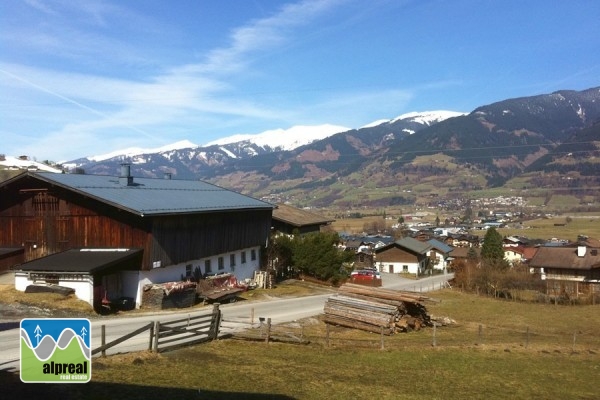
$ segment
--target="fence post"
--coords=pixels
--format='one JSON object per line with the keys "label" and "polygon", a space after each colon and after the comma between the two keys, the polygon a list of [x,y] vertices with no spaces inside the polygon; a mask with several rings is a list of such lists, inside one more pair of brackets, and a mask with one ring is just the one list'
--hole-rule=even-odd
{"label": "fence post", "polygon": [[[105,324],[101,325],[101,346],[104,347],[106,343],[105,332]],[[104,357],[106,356],[106,352],[104,348],[103,349],[101,353],[102,357]]]}
{"label": "fence post", "polygon": [[266,331],[266,336],[265,343],[269,343],[271,331],[271,318],[267,318]]}
{"label": "fence post", "polygon": [[384,327],[382,326],[379,328],[381,329],[380,334],[380,350],[384,350]]}
{"label": "fence post", "polygon": [[251,327],[253,327],[254,323],[254,315],[255,315],[254,313],[255,311],[253,306],[251,309],[251,318],[250,316],[251,322]]}
{"label": "fence post", "polygon": [[212,320],[213,326],[211,326],[211,339],[216,340],[218,339],[219,330],[221,322],[221,312],[219,307],[219,303],[215,303],[213,306],[213,316]]}
{"label": "fence post", "polygon": [[154,325],[153,323],[150,327],[149,332],[150,330],[149,340],[149,344],[148,351],[152,351],[153,347],[154,333]]}
{"label": "fence post", "polygon": [[576,338],[576,332],[574,332],[573,335],[572,350],[572,352],[575,352]]}
{"label": "fence post", "polygon": [[330,331],[330,325],[328,324],[326,324],[326,347],[329,347]]}
{"label": "fence post", "polygon": [[436,329],[437,323],[434,322],[433,325],[433,331],[432,346],[435,347],[436,347]]}
{"label": "fence post", "polygon": [[158,343],[160,328],[160,323],[159,321],[155,321],[154,324],[154,335],[153,350],[156,354],[158,351]]}

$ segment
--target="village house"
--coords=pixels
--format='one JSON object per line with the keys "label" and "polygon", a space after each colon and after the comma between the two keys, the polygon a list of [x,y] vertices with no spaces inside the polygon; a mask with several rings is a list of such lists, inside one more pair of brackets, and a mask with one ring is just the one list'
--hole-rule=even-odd
{"label": "village house", "polygon": [[529,266],[547,282],[547,294],[551,295],[564,294],[574,297],[578,297],[582,294],[592,295],[600,292],[600,247],[589,247],[581,244],[576,247],[571,246],[551,247],[540,247],[529,262]]}
{"label": "village house", "polygon": [[427,268],[429,259],[428,255],[431,245],[425,242],[421,242],[411,237],[406,237],[375,250],[376,264],[380,272],[393,273],[403,273],[414,274],[417,276],[423,275]]}
{"label": "village house", "polygon": [[429,257],[432,261],[432,268],[437,271],[446,272],[448,267],[450,254],[454,248],[438,240],[434,239],[431,239],[426,242],[431,246],[431,248],[428,254]]}
{"label": "village house", "polygon": [[144,285],[179,280],[192,277],[225,272],[233,273],[239,279],[251,278],[260,267],[261,249],[267,245],[273,205],[204,182],[170,179],[169,174],[163,179],[135,178],[130,175],[129,165],[123,165],[119,176],[108,176],[27,172],[0,183],[0,248],[22,248],[22,264],[15,266],[15,288],[22,291],[31,285],[56,284],[75,289],[76,296],[99,308],[100,300],[129,297],[140,307]]}

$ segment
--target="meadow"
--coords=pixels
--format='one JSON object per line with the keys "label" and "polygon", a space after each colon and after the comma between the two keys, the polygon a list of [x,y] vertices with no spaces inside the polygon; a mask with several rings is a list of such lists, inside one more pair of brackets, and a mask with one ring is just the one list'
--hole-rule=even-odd
{"label": "meadow", "polygon": [[[224,339],[163,354],[143,352],[94,359],[91,382],[84,385],[37,385],[44,395],[60,394],[62,398],[111,399],[232,399],[466,399],[530,399],[534,398],[597,399],[597,378],[600,373],[600,322],[598,306],[560,306],[497,300],[446,289],[430,294],[437,301],[426,304],[431,316],[447,316],[456,323],[436,328],[427,328],[417,331],[385,336],[339,327],[331,327],[329,340],[326,340],[326,326],[316,317],[290,324],[289,330],[300,327],[308,344],[269,343],[234,339]],[[36,385],[22,384],[14,376],[0,375],[3,387],[7,384],[23,395],[35,395]]]}

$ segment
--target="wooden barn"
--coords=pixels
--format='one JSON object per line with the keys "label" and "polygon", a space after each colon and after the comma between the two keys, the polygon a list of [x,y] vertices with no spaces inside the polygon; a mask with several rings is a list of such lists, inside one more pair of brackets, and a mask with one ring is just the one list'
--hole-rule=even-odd
{"label": "wooden barn", "polygon": [[323,216],[310,211],[305,210],[284,204],[278,204],[273,211],[272,222],[272,226],[274,231],[285,234],[293,234],[296,232],[299,234],[303,234],[315,232],[320,232],[321,227],[328,225],[335,220]]}
{"label": "wooden barn", "polygon": [[21,248],[23,263],[15,267],[15,286],[20,291],[33,284],[53,283],[75,288],[77,296],[97,306],[103,298],[132,297],[139,308],[144,284],[177,281],[187,277],[225,272],[234,273],[238,279],[251,278],[260,267],[260,251],[267,243],[274,205],[200,181],[139,178],[131,177],[129,165],[123,165],[119,177],[111,176],[27,172],[0,183],[0,248]]}

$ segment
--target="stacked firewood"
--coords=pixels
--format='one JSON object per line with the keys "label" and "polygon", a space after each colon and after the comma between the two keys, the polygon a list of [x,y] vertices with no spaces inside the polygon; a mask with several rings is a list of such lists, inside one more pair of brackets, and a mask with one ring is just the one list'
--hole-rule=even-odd
{"label": "stacked firewood", "polygon": [[423,303],[432,299],[416,293],[379,288],[353,284],[345,284],[339,288],[338,293],[328,298],[324,307],[324,319],[326,323],[389,335],[398,332],[404,332],[419,329],[426,326],[432,326],[432,322]]}

